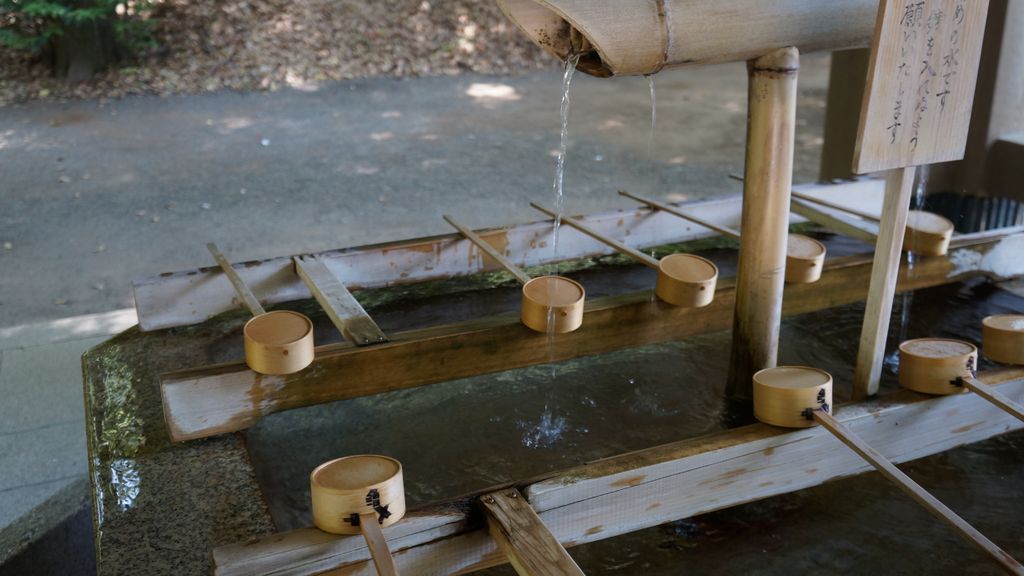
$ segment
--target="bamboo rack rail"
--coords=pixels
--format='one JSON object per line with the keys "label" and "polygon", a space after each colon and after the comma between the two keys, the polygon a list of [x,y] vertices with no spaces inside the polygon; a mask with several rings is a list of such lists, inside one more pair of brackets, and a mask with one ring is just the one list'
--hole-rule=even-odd
{"label": "bamboo rack rail", "polygon": [[[346,343],[318,347],[316,358],[308,371],[285,376],[258,376],[240,363],[209,366],[160,376],[165,417],[171,437],[177,442],[247,429],[264,416],[274,412],[550,362],[591,355],[687,337],[702,332],[726,329],[731,325],[735,289],[731,279],[721,281],[713,303],[703,308],[685,309],[650,302],[649,291],[588,301],[584,329],[555,338],[551,348],[537,345],[546,338],[522,326],[514,314],[393,334],[389,343],[359,348]],[[958,236],[953,242],[949,255],[924,259],[915,265],[912,277],[903,266],[898,291],[926,288],[993,271],[983,269],[984,254],[1001,246],[1024,246],[1024,227]],[[868,255],[837,258],[827,261],[820,282],[788,288],[782,312],[788,316],[865,300],[872,257]],[[427,357],[434,359],[429,364],[419,360]]]}
{"label": "bamboo rack rail", "polygon": [[[497,262],[478,254],[474,244],[457,233],[424,238],[303,255],[303,260],[316,258],[353,293],[366,289],[417,283],[501,270]],[[236,308],[232,303],[234,293],[229,285],[214,279],[221,274],[218,266],[164,273],[132,282],[140,328],[145,331],[197,324]],[[566,234],[560,241],[558,259],[554,258],[549,245],[551,230],[550,220],[510,227],[476,231],[480,237],[506,254],[519,267],[546,265],[556,261],[613,254],[614,249],[592,238]],[[627,235],[632,246],[643,247],[714,237],[716,233],[700,226],[679,222],[674,216],[638,207],[579,217],[582,222],[609,236]],[[247,285],[259,292],[263,306],[310,299],[312,294],[296,272],[292,256],[235,263],[235,268]],[[868,178],[856,180],[796,186],[796,190],[862,209],[877,209],[881,204],[884,181]],[[742,200],[738,197],[685,204],[686,212],[712,222],[738,229]],[[839,213],[835,217],[852,227],[872,231],[873,225]],[[792,222],[807,221],[795,217]]]}

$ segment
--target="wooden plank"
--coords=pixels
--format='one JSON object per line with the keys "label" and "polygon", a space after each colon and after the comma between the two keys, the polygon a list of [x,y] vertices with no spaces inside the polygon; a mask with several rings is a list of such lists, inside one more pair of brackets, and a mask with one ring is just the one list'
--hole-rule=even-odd
{"label": "wooden plank", "polygon": [[320,304],[334,324],[348,340],[357,346],[361,346],[385,342],[389,340],[339,279],[326,267],[321,259],[315,256],[294,257],[297,273]]}
{"label": "wooden plank", "polygon": [[914,481],[870,445],[848,430],[835,417],[821,410],[814,410],[813,415],[814,419],[855,452],[867,461],[887,479],[894,483],[905,493],[928,511],[951,527],[963,537],[980,548],[1013,574],[1024,575],[1024,567],[1003,550]]}
{"label": "wooden plank", "polygon": [[[476,250],[471,242],[455,234],[317,253],[329,270],[344,281],[350,291],[443,279],[498,270],[500,265]],[[144,331],[195,324],[232,309],[232,289],[218,280],[218,267],[166,273],[132,282],[140,328]],[[675,216],[640,208],[581,216],[580,220],[607,235],[627,237],[631,246],[642,247],[713,237],[715,233],[696,225],[680,221]],[[310,293],[295,271],[292,256],[240,263],[237,269],[243,280],[260,293],[263,302],[268,305],[311,298]],[[549,244],[552,230],[549,220],[477,232],[485,241],[511,256],[513,262],[522,267],[543,265],[556,261]],[[837,184],[811,184],[797,187],[811,194],[849,201],[865,209],[880,206],[883,184],[880,180],[865,178]],[[733,198],[684,204],[686,211],[721,225],[737,228],[741,210],[740,198]],[[582,235],[566,234],[560,239],[558,260],[613,254],[614,250],[600,242]]]}
{"label": "wooden plank", "polygon": [[989,0],[882,0],[879,9],[856,145],[853,171],[858,174],[962,159],[966,143]]}
{"label": "wooden plank", "polygon": [[509,562],[520,576],[584,576],[582,571],[565,549],[551,533],[527,501],[516,488],[509,488],[485,495],[479,500],[485,512],[488,532],[496,542],[499,548],[508,558]]}
{"label": "wooden plank", "polygon": [[854,399],[864,399],[877,393],[883,364],[891,311],[901,262],[902,248],[914,177],[915,167],[890,170],[887,186],[871,272],[870,288],[868,293],[858,350],[854,380],[853,395]]}
{"label": "wooden plank", "polygon": [[[372,559],[364,537],[360,535],[337,535],[324,532],[313,526],[270,537],[266,540],[256,540],[218,547],[212,552],[217,576],[241,576],[251,574],[274,574],[280,576],[319,573],[341,564]],[[402,521],[382,530],[393,552],[468,531],[469,507],[447,504],[407,512]]]}
{"label": "wooden plank", "polygon": [[[562,335],[549,345],[545,336],[523,327],[514,314],[394,334],[391,342],[361,349],[343,343],[319,347],[311,369],[285,376],[257,375],[240,362],[165,374],[160,377],[164,413],[171,438],[179,442],[248,428],[266,414],[294,408],[596,354],[672,340],[730,327],[735,290],[729,279],[720,281],[714,302],[704,308],[686,309],[651,301],[649,291],[587,302],[586,329]],[[1001,277],[1024,273],[1024,260],[1007,255],[1024,248],[1024,236],[992,231],[955,238],[948,256],[924,259],[915,266],[913,277],[902,275],[898,290],[904,291],[945,284],[983,272]],[[859,301],[867,296],[868,257],[856,256],[827,260],[821,280],[814,284],[794,285],[787,290],[783,315],[804,313]]]}
{"label": "wooden plank", "polygon": [[[597,461],[534,481],[519,484],[525,496],[555,537],[566,547],[599,540],[675,520],[794,491],[870,470],[870,466],[850,451],[838,449],[837,440],[823,428],[788,430],[759,423]],[[1023,424],[974,394],[929,397],[904,390],[867,402],[838,407],[837,419],[893,462],[905,462],[1021,428]],[[386,530],[400,572],[421,575],[465,573],[508,561],[466,503],[472,496],[411,511],[401,522]],[[359,536],[334,536],[308,528],[215,549],[213,555],[217,575],[266,574],[295,576],[322,573],[337,575],[374,575],[367,548]],[[1013,368],[987,372],[979,377],[1009,398],[1024,399],[1024,368]],[[432,531],[452,527],[460,515],[463,523],[441,534]],[[447,515],[436,515],[437,510],[452,511]]]}

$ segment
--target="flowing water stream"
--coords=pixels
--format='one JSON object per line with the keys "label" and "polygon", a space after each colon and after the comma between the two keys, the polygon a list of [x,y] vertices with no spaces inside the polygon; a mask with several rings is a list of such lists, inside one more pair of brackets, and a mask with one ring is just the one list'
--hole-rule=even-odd
{"label": "flowing water stream", "polygon": [[[568,131],[570,107],[570,90],[572,81],[580,56],[579,54],[570,54],[566,60],[562,78],[562,88],[560,110],[560,140],[553,183],[553,193],[554,209],[557,215],[554,220],[552,242],[553,254],[557,260],[559,235],[564,206],[564,194],[563,190],[564,172],[568,141]],[[553,275],[557,275],[558,269],[555,263]]]}
{"label": "flowing water stream", "polygon": [[[646,155],[646,159],[649,164],[653,165],[654,161],[653,150],[657,117],[656,110],[656,99],[654,75],[644,75],[648,83],[650,100],[650,121]],[[660,243],[660,239],[657,229],[654,235],[654,245],[651,249],[651,257],[654,258],[656,251],[655,246]],[[657,301],[656,289],[652,287],[650,299],[652,303]],[[652,197],[657,197],[657,190],[648,191]]]}
{"label": "flowing water stream", "polygon": [[[580,54],[570,54],[565,61],[562,78],[562,86],[560,106],[560,140],[552,188],[553,196],[553,210],[557,213],[553,223],[552,236],[552,254],[554,262],[550,274],[556,277],[559,273],[558,262],[558,246],[564,206],[564,182],[565,162],[568,144],[568,133],[570,106],[570,91]],[[545,401],[539,417],[529,417],[517,420],[516,425],[522,433],[521,442],[524,447],[535,449],[552,447],[560,441],[568,426],[566,417],[554,413],[550,404]],[[555,333],[555,308],[549,307],[547,313],[547,343],[548,357],[553,358]],[[550,379],[553,387],[558,380],[558,366],[553,362],[550,366]],[[560,285],[555,283],[553,297],[555,301],[559,300]]]}
{"label": "flowing water stream", "polygon": [[656,105],[655,82],[654,75],[647,75],[644,77],[648,80],[651,107],[650,122],[650,128],[647,146],[647,159],[649,162],[653,161],[653,147],[656,123]]}

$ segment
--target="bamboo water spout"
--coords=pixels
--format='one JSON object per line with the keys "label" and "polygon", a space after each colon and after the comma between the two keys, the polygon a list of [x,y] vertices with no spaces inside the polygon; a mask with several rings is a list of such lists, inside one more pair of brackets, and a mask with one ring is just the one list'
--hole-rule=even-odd
{"label": "bamboo water spout", "polygon": [[518,28],[534,42],[559,59],[564,61],[572,51],[582,54],[577,69],[598,77],[654,74],[665,68],[750,60],[784,46],[794,46],[803,52],[868,46],[872,39],[879,0],[822,0],[811,2],[800,0],[655,0],[627,2],[620,0],[498,0],[499,6]]}

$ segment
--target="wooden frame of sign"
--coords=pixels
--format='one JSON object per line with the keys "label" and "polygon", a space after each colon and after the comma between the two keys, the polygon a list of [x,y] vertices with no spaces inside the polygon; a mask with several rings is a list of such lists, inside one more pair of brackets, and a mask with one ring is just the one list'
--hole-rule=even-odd
{"label": "wooden frame of sign", "polygon": [[854,379],[854,397],[860,399],[877,394],[890,317],[916,166],[962,159],[964,155],[989,0],[882,0],[879,8],[854,156],[853,171],[858,174],[888,170],[886,189]]}

